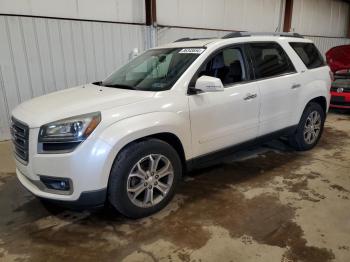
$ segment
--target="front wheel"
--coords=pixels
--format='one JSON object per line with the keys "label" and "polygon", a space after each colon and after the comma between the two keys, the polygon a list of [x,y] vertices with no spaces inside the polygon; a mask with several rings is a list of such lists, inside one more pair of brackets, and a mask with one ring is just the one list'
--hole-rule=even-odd
{"label": "front wheel", "polygon": [[133,143],[128,146],[119,153],[113,166],[110,176],[108,188],[108,193],[109,201],[119,212],[128,217],[135,218],[139,218],[147,216],[160,210],[170,201],[173,196],[181,174],[182,168],[180,159],[176,151],[167,143],[157,139],[150,139],[144,141]]}
{"label": "front wheel", "polygon": [[325,118],[325,113],[322,108],[318,103],[310,102],[305,109],[299,123],[295,133],[289,137],[290,144],[296,149],[300,151],[304,151],[312,149],[316,145],[320,138],[323,130]]}

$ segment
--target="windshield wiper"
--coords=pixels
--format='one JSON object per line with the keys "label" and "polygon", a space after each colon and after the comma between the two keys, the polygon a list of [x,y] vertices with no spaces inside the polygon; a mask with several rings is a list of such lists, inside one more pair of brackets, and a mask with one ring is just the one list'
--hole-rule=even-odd
{"label": "windshield wiper", "polygon": [[103,84],[103,81],[96,81],[98,82],[93,82],[92,84],[100,86],[108,87],[112,87],[117,88],[125,89],[138,90],[134,87],[129,85],[119,84],[112,84],[108,85],[107,83],[107,85]]}
{"label": "windshield wiper", "polygon": [[118,88],[124,89],[137,90],[135,87],[127,85],[119,84],[104,85],[103,83],[100,83],[101,86],[109,87]]}
{"label": "windshield wiper", "polygon": [[94,85],[98,85],[101,86],[102,82],[103,81],[99,81],[91,83]]}

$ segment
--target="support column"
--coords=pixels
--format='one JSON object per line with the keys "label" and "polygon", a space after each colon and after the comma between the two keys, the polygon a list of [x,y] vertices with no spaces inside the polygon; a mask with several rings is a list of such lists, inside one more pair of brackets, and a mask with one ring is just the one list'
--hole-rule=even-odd
{"label": "support column", "polygon": [[284,32],[290,32],[291,30],[291,26],[293,10],[293,0],[286,0],[284,16],[283,31]]}
{"label": "support column", "polygon": [[156,0],[145,0],[145,7],[146,21],[146,25],[150,27],[147,30],[149,31],[148,38],[147,48],[151,48],[156,46],[157,44],[157,25],[156,6]]}
{"label": "support column", "polygon": [[146,20],[146,25],[155,25],[157,23],[156,10],[156,0],[145,0],[145,4]]}
{"label": "support column", "polygon": [[350,38],[350,3],[347,5],[349,5],[348,9],[349,7],[348,14],[348,25],[347,36],[345,37]]}

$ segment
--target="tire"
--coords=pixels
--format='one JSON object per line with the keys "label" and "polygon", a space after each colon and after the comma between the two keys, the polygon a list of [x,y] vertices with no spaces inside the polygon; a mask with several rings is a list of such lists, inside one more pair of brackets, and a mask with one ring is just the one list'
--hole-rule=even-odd
{"label": "tire", "polygon": [[[164,141],[156,139],[148,139],[138,142],[134,142],[124,148],[117,156],[113,165],[110,176],[108,186],[108,199],[111,205],[118,211],[125,216],[131,218],[140,218],[148,216],[162,209],[169,203],[173,196],[182,174],[182,165],[179,156],[174,148]],[[152,162],[159,164],[154,164],[152,169]]]}
{"label": "tire", "polygon": [[[306,107],[303,113],[299,123],[296,130],[293,134],[289,136],[290,145],[299,151],[306,151],[312,149],[318,142],[322,134],[325,120],[325,113],[322,108],[319,104],[314,102],[310,102]],[[314,116],[319,120],[313,124],[310,124]]]}

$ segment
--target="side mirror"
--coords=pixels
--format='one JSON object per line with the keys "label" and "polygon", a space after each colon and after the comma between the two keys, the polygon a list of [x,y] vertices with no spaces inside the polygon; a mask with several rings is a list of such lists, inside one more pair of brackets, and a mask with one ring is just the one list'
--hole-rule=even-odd
{"label": "side mirror", "polygon": [[204,75],[197,79],[195,86],[195,90],[206,92],[213,92],[224,91],[224,88],[222,83],[220,79],[218,78],[207,76]]}

